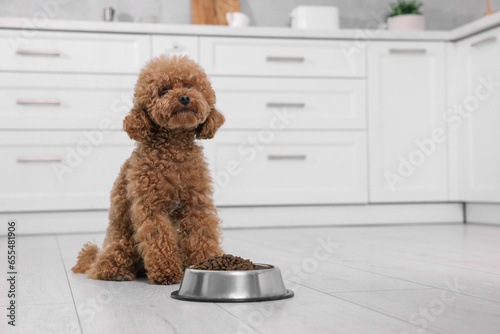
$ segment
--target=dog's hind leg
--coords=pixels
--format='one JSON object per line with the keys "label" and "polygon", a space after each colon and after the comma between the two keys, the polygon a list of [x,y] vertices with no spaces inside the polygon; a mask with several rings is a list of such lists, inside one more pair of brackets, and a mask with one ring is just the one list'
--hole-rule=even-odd
{"label": "dog's hind leg", "polygon": [[114,185],[111,195],[111,205],[109,215],[110,223],[108,227],[107,232],[102,251],[98,252],[93,262],[87,272],[89,278],[105,280],[133,280],[136,276],[136,263],[139,262],[140,258],[132,238],[133,232],[129,211],[130,207],[126,192],[126,171],[129,166],[127,161],[122,168],[121,172]]}
{"label": "dog's hind leg", "polygon": [[101,252],[98,253],[96,258],[87,272],[89,278],[94,279],[119,281],[128,280],[134,280],[136,276],[136,264],[139,260],[139,256],[132,241],[128,238],[123,238],[119,240],[114,240],[108,243]]}

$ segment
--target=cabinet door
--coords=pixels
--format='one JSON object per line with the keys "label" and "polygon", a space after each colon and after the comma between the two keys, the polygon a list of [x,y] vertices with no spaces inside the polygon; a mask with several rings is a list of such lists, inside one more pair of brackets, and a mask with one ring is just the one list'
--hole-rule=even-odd
{"label": "cabinet door", "polygon": [[108,209],[111,188],[119,172],[121,166],[130,155],[133,148],[133,143],[124,132],[110,132],[98,130],[82,131],[0,131],[0,155],[2,159],[2,172],[0,176],[0,211],[16,212],[35,211],[75,210]]}
{"label": "cabinet door", "polygon": [[212,142],[206,146],[205,152],[209,160],[213,174],[215,191],[214,196],[217,205],[275,205],[367,203],[366,134],[361,132],[293,132],[263,131],[220,131]]}
{"label": "cabinet door", "polygon": [[458,60],[461,77],[458,81],[461,85],[457,103],[462,105],[462,115],[458,114],[455,115],[456,122],[450,122],[450,128],[458,130],[459,136],[460,178],[461,182],[460,191],[461,200],[468,201],[500,202],[500,88],[498,84],[500,80],[500,67],[498,63],[500,56],[500,30],[498,28],[458,42]]}
{"label": "cabinet door", "polygon": [[443,117],[445,113],[445,43],[435,42],[375,42],[369,45],[368,80],[368,89],[370,192],[370,202],[446,201],[448,197],[447,184],[447,174],[446,125]]}
{"label": "cabinet door", "polygon": [[198,37],[192,36],[178,36],[170,35],[166,36],[158,35],[152,35],[152,56],[158,56],[162,54],[167,55],[185,55],[189,56],[193,60],[198,62]]}

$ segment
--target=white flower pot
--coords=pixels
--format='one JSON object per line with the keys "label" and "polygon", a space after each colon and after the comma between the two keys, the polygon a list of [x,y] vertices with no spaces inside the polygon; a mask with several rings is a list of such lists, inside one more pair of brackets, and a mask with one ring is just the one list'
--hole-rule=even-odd
{"label": "white flower pot", "polygon": [[387,21],[388,26],[388,30],[402,30],[406,31],[411,30],[425,30],[425,19],[423,15],[405,14],[406,15],[401,15],[389,17]]}

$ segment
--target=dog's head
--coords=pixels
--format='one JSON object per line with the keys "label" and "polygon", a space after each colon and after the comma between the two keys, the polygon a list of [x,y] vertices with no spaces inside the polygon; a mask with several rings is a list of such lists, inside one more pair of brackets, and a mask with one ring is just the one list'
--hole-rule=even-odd
{"label": "dog's head", "polygon": [[160,56],[149,61],[140,73],[134,92],[134,106],[124,120],[124,129],[132,140],[144,141],[155,136],[160,132],[178,129],[193,130],[197,139],[211,139],[217,130],[224,122],[224,117],[215,107],[215,94],[204,71],[197,63],[185,56]]}

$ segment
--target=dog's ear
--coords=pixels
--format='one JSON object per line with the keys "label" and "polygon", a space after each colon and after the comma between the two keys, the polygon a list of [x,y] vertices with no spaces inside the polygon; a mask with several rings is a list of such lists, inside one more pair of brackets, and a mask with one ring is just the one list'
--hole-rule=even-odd
{"label": "dog's ear", "polygon": [[125,118],[123,122],[123,128],[124,130],[132,140],[140,141],[144,141],[146,138],[151,137],[154,130],[153,124],[146,111],[141,108],[134,106],[129,113]]}
{"label": "dog's ear", "polygon": [[224,116],[213,106],[212,106],[209,114],[205,122],[199,125],[196,130],[196,139],[209,139],[213,138],[217,130],[224,124],[225,120]]}

